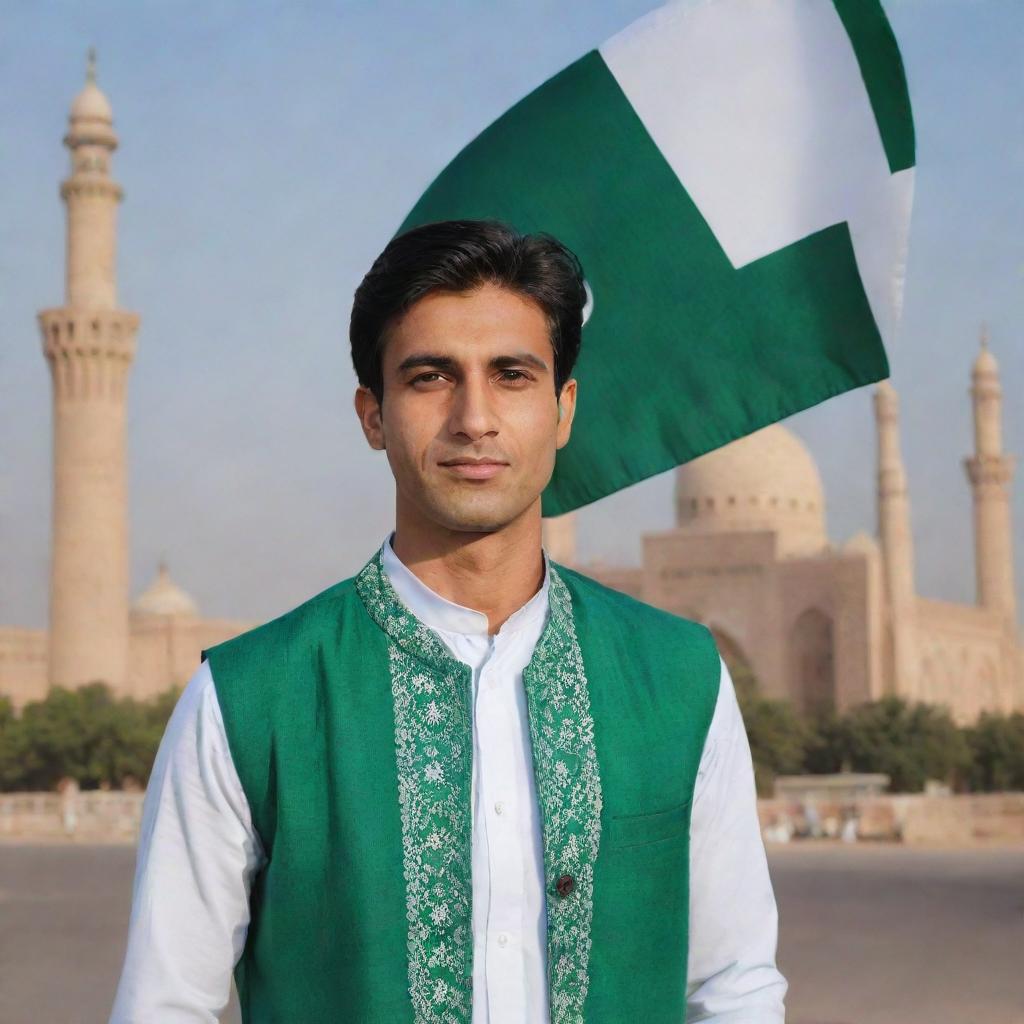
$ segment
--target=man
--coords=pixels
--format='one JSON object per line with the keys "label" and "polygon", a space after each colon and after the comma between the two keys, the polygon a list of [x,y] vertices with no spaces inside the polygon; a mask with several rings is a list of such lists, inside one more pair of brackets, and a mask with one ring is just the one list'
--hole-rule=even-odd
{"label": "man", "polygon": [[644,1021],[781,1022],[786,982],[775,966],[777,913],[757,821],[751,757],[728,671],[706,627],[646,605],[550,560],[541,543],[541,494],[571,430],[578,388],[571,374],[580,345],[585,288],[576,257],[548,234],[521,235],[498,222],[454,221],[423,226],[391,240],[356,292],[349,333],[357,376],[356,411],[370,447],[385,451],[396,482],[396,526],[360,571],[268,623],[208,650],[172,714],[146,792],[127,953],[111,1022],[214,1021],[227,1002],[233,967],[244,1021],[511,1024]]}

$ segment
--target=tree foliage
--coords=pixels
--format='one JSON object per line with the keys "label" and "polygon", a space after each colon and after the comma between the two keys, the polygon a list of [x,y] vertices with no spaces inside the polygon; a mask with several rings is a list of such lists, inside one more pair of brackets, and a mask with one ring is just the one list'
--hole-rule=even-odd
{"label": "tree foliage", "polygon": [[970,789],[978,791],[1024,790],[1024,713],[1016,712],[1006,716],[986,712],[982,714],[974,725],[966,730],[966,739],[971,752],[970,767],[968,774]]}
{"label": "tree foliage", "polygon": [[803,770],[806,749],[811,741],[811,733],[807,722],[799,716],[791,704],[787,702],[760,698],[747,691],[738,697],[754,764],[756,788],[759,795],[771,795],[776,775],[798,773]]}
{"label": "tree foliage", "polygon": [[63,776],[75,778],[83,789],[119,788],[130,778],[142,785],[146,784],[164,728],[181,690],[175,686],[147,702],[115,697],[104,683],[95,682],[74,690],[55,686],[43,700],[27,703],[18,717],[13,712],[9,700],[0,697],[0,791],[52,790]]}
{"label": "tree foliage", "polygon": [[772,793],[775,776],[782,774],[821,774],[850,771],[888,774],[891,792],[920,792],[929,779],[944,782],[957,791],[1024,790],[1024,714],[983,714],[973,727],[957,727],[946,708],[891,696],[857,706],[840,715],[833,711],[801,716],[790,703],[763,699],[748,686],[738,696],[751,749],[758,792],[762,797]]}
{"label": "tree foliage", "polygon": [[854,707],[843,718],[838,738],[842,756],[853,771],[882,772],[890,776],[890,788],[897,792],[920,792],[928,779],[940,780],[958,787],[969,767],[970,751],[963,731],[956,726],[945,708],[922,703],[908,704],[903,698],[888,696],[877,701]]}
{"label": "tree foliage", "polygon": [[[777,774],[830,773],[845,770],[887,773],[894,792],[920,791],[928,779],[944,780],[957,790],[981,791],[1024,790],[1024,714],[982,714],[973,726],[958,728],[944,708],[888,697],[852,708],[841,716],[832,711],[804,717],[789,702],[765,699],[757,694],[756,681],[737,672],[736,690],[751,750],[759,795],[770,795]],[[54,688],[45,699],[27,704],[18,716],[9,699],[0,695],[0,791],[52,790],[63,776],[74,777],[83,789],[120,788],[129,778],[145,786],[168,720],[181,693],[175,686],[147,701],[114,697],[106,685],[96,682],[75,690]]]}

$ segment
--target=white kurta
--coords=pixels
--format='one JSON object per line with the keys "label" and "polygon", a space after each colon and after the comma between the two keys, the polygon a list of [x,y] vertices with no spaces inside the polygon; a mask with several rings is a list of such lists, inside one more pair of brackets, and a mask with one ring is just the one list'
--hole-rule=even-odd
{"label": "white kurta", "polygon": [[[243,950],[249,919],[248,899],[252,878],[265,859],[229,749],[208,661],[190,679],[169,720],[147,787],[138,850],[126,955],[110,1024],[215,1022],[228,1002],[232,970]],[[541,819],[533,775],[526,698],[521,676],[548,616],[548,560],[541,589],[490,636],[486,614],[448,601],[421,582],[395,555],[387,536],[381,563],[399,597],[417,618],[438,632],[455,657],[473,667],[472,885],[474,946],[473,1024],[545,1024],[548,1020],[545,968],[546,938]],[[776,967],[777,912],[757,817],[750,751],[729,672],[720,658],[721,686],[701,759],[691,813],[688,1021],[782,1024],[787,983]]]}

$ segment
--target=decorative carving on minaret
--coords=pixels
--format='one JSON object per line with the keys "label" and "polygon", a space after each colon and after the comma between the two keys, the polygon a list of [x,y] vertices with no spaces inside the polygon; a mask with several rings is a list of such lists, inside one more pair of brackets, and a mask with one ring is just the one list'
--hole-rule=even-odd
{"label": "decorative carving on minaret", "polygon": [[963,463],[973,496],[977,604],[998,612],[1016,626],[1016,601],[1012,542],[1011,489],[1015,458],[1002,450],[1002,393],[997,362],[989,349],[987,330],[983,324],[980,336],[980,351],[972,366],[970,394],[972,400],[975,455],[964,458]]}
{"label": "decorative carving on minaret", "polygon": [[117,307],[116,270],[116,211],[124,193],[111,176],[111,155],[118,145],[110,103],[96,83],[95,51],[90,50],[85,85],[73,102],[63,142],[70,152],[71,172],[59,188],[67,216],[65,294],[64,305],[38,313],[43,351],[51,371],[53,402],[53,449],[54,475],[49,644],[50,684],[75,687],[98,679],[121,691],[127,680],[129,582],[125,418],[127,376],[134,356],[139,316]]}

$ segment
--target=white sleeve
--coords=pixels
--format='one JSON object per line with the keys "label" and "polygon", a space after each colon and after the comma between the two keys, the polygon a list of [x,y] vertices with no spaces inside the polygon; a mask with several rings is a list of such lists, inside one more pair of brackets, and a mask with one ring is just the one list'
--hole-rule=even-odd
{"label": "white sleeve", "polygon": [[719,694],[700,763],[691,813],[689,944],[686,1022],[714,1022],[718,1024],[783,1024],[784,998],[789,984],[776,967],[777,910],[757,814],[755,786],[750,748],[730,675],[721,655]]}
{"label": "white sleeve", "polygon": [[126,954],[109,1024],[215,1024],[229,1001],[232,971],[243,950],[249,921],[249,892],[253,876],[265,857],[251,823],[248,804],[230,755],[209,663],[204,661],[185,687],[165,728],[146,790],[137,854]]}

